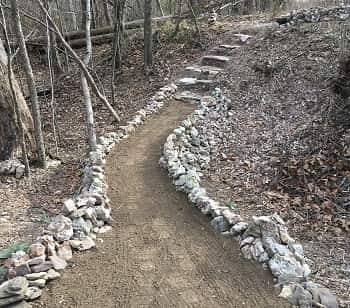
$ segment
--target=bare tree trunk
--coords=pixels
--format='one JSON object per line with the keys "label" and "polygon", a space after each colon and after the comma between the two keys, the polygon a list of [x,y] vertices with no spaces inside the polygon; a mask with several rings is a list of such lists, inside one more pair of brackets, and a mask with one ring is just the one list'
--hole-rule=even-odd
{"label": "bare tree trunk", "polygon": [[107,108],[111,113],[116,121],[120,123],[120,119],[118,115],[106,98],[99,90],[93,78],[84,64],[79,57],[65,40],[62,34],[55,23],[52,18],[48,13],[43,4],[40,0],[35,0],[38,4],[40,8],[46,16],[61,43],[67,50],[73,59],[77,64],[83,72],[86,78],[88,83],[97,96]]}
{"label": "bare tree trunk", "polygon": [[108,26],[112,25],[112,20],[109,9],[108,0],[103,0],[103,4],[104,12],[106,23]]}
{"label": "bare tree trunk", "polygon": [[[0,7],[3,30],[8,50],[7,55],[7,70],[9,85],[10,86],[15,113],[17,125],[17,129],[20,141],[21,148],[22,154],[22,158],[25,168],[25,175],[30,178],[30,169],[27,151],[25,131],[25,124],[23,123],[19,100],[16,94],[16,85],[12,67],[12,53],[6,24],[6,20],[1,2]],[[0,41],[0,49],[2,54],[4,54],[5,50],[1,40]],[[29,109],[27,108],[28,115],[30,115]]]}
{"label": "bare tree trunk", "polygon": [[164,12],[162,7],[161,2],[160,0],[156,0],[157,5],[159,10],[161,14],[161,16],[164,16]]}
{"label": "bare tree trunk", "polygon": [[81,0],[81,9],[82,13],[84,14],[82,14],[81,23],[81,29],[85,29],[86,21],[86,16],[83,12],[85,12],[86,12],[86,2],[85,0]]}
{"label": "bare tree trunk", "polygon": [[[94,123],[94,118],[92,105],[90,92],[86,77],[82,71],[81,74],[81,80],[84,98],[85,107],[86,107],[87,122],[88,144],[89,142],[90,151],[95,151],[97,146],[96,141],[96,135]],[[90,0],[86,0],[86,11],[84,12],[85,16],[86,24],[86,41],[87,51],[84,59],[84,63],[87,67],[91,59],[92,54],[92,50],[91,33],[90,34],[91,26],[91,8],[90,4],[91,4]]]}
{"label": "bare tree trunk", "polygon": [[19,48],[22,55],[28,87],[30,93],[35,132],[35,136],[37,148],[38,160],[40,164],[45,169],[47,164],[46,159],[45,149],[41,125],[41,119],[39,105],[34,78],[30,61],[29,57],[25,43],[25,39],[23,33],[20,19],[17,4],[17,0],[11,0],[11,10],[15,28],[15,32],[17,39]]}
{"label": "bare tree trunk", "polygon": [[145,0],[144,15],[144,61],[145,67],[149,67],[153,64],[152,45],[152,0]]}
{"label": "bare tree trunk", "polygon": [[[49,31],[48,40],[48,47],[50,50],[51,57],[52,63],[52,67],[55,73],[55,74],[60,75],[64,73],[64,72],[58,50],[57,42],[55,33],[53,31]],[[49,61],[51,60],[49,59],[48,59]]]}
{"label": "bare tree trunk", "polygon": [[175,27],[173,36],[175,37],[178,33],[180,29],[181,18],[182,12],[182,0],[178,0],[178,5],[176,17],[177,17],[176,25]]}
{"label": "bare tree trunk", "polygon": [[69,9],[71,17],[72,27],[74,31],[78,30],[76,14],[75,13],[75,9],[73,5],[73,0],[68,0]]}
{"label": "bare tree trunk", "polygon": [[198,38],[199,43],[201,40],[201,36],[199,27],[197,21],[196,15],[191,3],[190,0],[187,0],[188,5],[190,9],[192,19],[194,23],[196,30]]}
{"label": "bare tree trunk", "polygon": [[121,55],[121,49],[122,39],[124,27],[123,23],[125,0],[115,0],[113,9],[114,15],[114,31],[112,51],[112,77],[111,84],[112,102],[115,106],[115,94],[114,90],[115,78],[116,69],[120,70],[122,64]]}
{"label": "bare tree trunk", "polygon": [[[22,139],[20,135],[18,136],[20,140],[18,140],[16,132],[16,121],[21,120],[22,125],[23,137],[26,140],[30,150],[34,150],[35,145],[34,138],[34,129],[32,117],[19,86],[13,74],[9,75],[8,58],[2,41],[0,39],[0,160],[5,160],[12,157]],[[15,102],[13,99],[13,93],[16,98],[16,103],[18,107],[18,114],[16,118],[16,111]],[[12,91],[13,88],[14,94]]]}
{"label": "bare tree trunk", "polygon": [[90,24],[90,28],[92,28],[94,29],[98,27],[98,12],[96,2],[95,0],[90,0],[90,17],[91,19]]}

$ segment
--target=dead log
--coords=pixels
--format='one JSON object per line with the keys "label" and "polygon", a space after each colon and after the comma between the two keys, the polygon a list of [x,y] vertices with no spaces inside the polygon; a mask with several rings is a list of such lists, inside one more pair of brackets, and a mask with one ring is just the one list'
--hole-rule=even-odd
{"label": "dead log", "polygon": [[[67,32],[63,34],[64,40],[69,41],[76,40],[85,38],[85,31],[70,31],[72,32]],[[114,26],[105,26],[107,27],[103,27],[91,30],[91,35],[92,37],[104,35],[108,34],[113,33],[114,30]],[[143,19],[139,19],[139,20],[130,21],[125,23],[125,29],[128,30],[135,29],[139,29],[143,27],[143,23],[144,23]],[[163,16],[161,17],[156,17],[152,19],[152,22],[156,24],[163,23],[171,19],[173,17],[171,16]],[[46,37],[39,37],[37,38],[32,40],[27,43],[31,45],[36,45],[45,44],[46,40]]]}

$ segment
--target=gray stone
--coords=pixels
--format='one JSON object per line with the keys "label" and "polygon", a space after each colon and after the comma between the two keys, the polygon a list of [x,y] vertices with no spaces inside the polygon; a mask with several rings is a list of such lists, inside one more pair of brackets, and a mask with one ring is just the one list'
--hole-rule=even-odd
{"label": "gray stone", "polygon": [[0,285],[0,298],[9,297],[9,296],[18,295],[24,295],[28,287],[28,282],[26,278],[22,277],[16,277],[12,279],[7,281]]}
{"label": "gray stone", "polygon": [[301,263],[296,260],[293,256],[283,256],[276,254],[269,260],[269,266],[273,275],[277,277],[280,283],[291,282],[296,282],[304,280],[304,269]]}
{"label": "gray stone", "polygon": [[255,223],[250,223],[248,227],[245,231],[242,236],[244,238],[252,236],[257,238],[261,237],[261,229],[259,225]]}
{"label": "gray stone", "polygon": [[291,251],[289,250],[288,246],[277,243],[274,238],[267,237],[269,238],[263,238],[263,245],[267,252],[271,257],[275,255],[276,254],[283,256],[286,256],[291,255]]}
{"label": "gray stone", "polygon": [[244,257],[245,258],[249,260],[251,260],[253,257],[251,253],[249,245],[246,245],[241,248],[241,252]]}
{"label": "gray stone", "polygon": [[100,206],[95,207],[96,215],[97,215],[97,219],[102,220],[105,222],[110,223],[111,223],[112,220],[111,215],[111,209],[106,207],[102,205]]}
{"label": "gray stone", "polygon": [[27,262],[27,264],[30,266],[38,265],[44,262],[46,258],[46,256],[44,255],[42,256],[30,259]]}
{"label": "gray stone", "polygon": [[59,215],[54,218],[50,224],[49,223],[48,229],[53,235],[57,241],[61,242],[65,241],[70,240],[73,235],[73,230],[72,223],[71,219],[62,215]]}
{"label": "gray stone", "polygon": [[[0,307],[10,307],[10,305],[15,303],[20,302],[24,299],[24,295],[15,295],[13,296],[12,296],[4,298],[0,298]],[[13,307],[15,307],[14,305]]]}
{"label": "gray stone", "polygon": [[73,256],[72,254],[72,250],[70,245],[68,241],[64,242],[58,247],[57,252],[58,257],[59,257],[64,260],[67,261],[71,260]]}
{"label": "gray stone", "polygon": [[210,224],[216,231],[220,232],[224,232],[229,230],[230,229],[230,225],[226,219],[222,216],[218,216],[211,220]]}
{"label": "gray stone", "polygon": [[26,301],[22,300],[23,301],[17,302],[16,303],[6,306],[6,308],[31,308],[32,306],[28,303]]}
{"label": "gray stone", "polygon": [[253,36],[242,34],[234,34],[234,36],[236,36],[239,40],[240,42],[244,44],[245,43]]}
{"label": "gray stone", "polygon": [[48,279],[47,276],[47,272],[37,272],[39,273],[34,273],[28,274],[25,276],[27,280],[31,281],[32,280],[44,279]]}
{"label": "gray stone", "polygon": [[42,290],[40,288],[36,287],[29,287],[27,290],[27,291],[24,298],[25,298],[25,300],[31,301],[36,299],[40,297],[42,294]]}
{"label": "gray stone", "polygon": [[252,255],[255,260],[259,261],[259,257],[265,252],[263,247],[262,242],[260,238],[256,239],[255,240],[251,246],[250,249]]}
{"label": "gray stone", "polygon": [[218,46],[221,48],[228,49],[230,50],[240,48],[240,46],[238,45],[229,45],[223,44]]}
{"label": "gray stone", "polygon": [[29,281],[29,286],[32,287],[44,288],[46,284],[46,280],[44,279],[37,279],[39,280],[35,280]]}
{"label": "gray stone", "polygon": [[81,217],[77,218],[75,218],[72,223],[73,228],[74,232],[79,231],[83,232],[86,236],[87,235],[90,233],[93,226],[90,220],[85,220]]}
{"label": "gray stone", "polygon": [[305,285],[306,289],[310,291],[313,297],[314,302],[315,302],[322,305],[327,308],[338,308],[338,305],[336,296],[332,294],[330,290],[318,284],[311,282],[306,282]]}
{"label": "gray stone", "polygon": [[69,199],[65,201],[64,202],[64,203],[61,210],[64,215],[69,215],[74,212],[77,208],[74,201],[75,200]]}
{"label": "gray stone", "polygon": [[289,298],[289,302],[294,305],[298,306],[301,308],[311,308],[312,306],[312,296],[310,292],[305,289],[300,285],[296,285],[293,295]]}
{"label": "gray stone", "polygon": [[201,60],[201,64],[204,65],[215,66],[222,67],[231,59],[228,57],[224,56],[206,55],[207,56],[203,56]]}
{"label": "gray stone", "polygon": [[26,263],[22,263],[24,264],[17,265],[14,269],[16,273],[16,276],[24,276],[29,273],[31,272],[31,270],[28,264]]}
{"label": "gray stone", "polygon": [[52,263],[48,261],[46,261],[42,263],[37,265],[32,266],[31,269],[33,273],[44,272],[45,272],[51,269],[52,267]]}
{"label": "gray stone", "polygon": [[242,219],[240,215],[234,213],[232,210],[228,209],[223,211],[222,210],[222,214],[229,223],[230,225],[234,225],[242,221]]}
{"label": "gray stone", "polygon": [[35,258],[40,257],[45,255],[45,246],[38,242],[30,245],[28,249],[28,254],[30,258]]}
{"label": "gray stone", "polygon": [[248,227],[250,225],[246,222],[240,222],[236,224],[230,229],[230,232],[235,236],[242,234]]}
{"label": "gray stone", "polygon": [[250,246],[255,240],[255,238],[253,237],[248,237],[246,238],[240,242],[240,246],[241,248],[247,245]]}
{"label": "gray stone", "polygon": [[57,256],[50,256],[49,259],[51,262],[53,266],[53,268],[57,271],[63,271],[67,266],[67,262],[63,259]]}
{"label": "gray stone", "polygon": [[47,280],[55,280],[59,278],[60,278],[61,274],[52,269],[50,269],[47,273]]}
{"label": "gray stone", "polygon": [[108,225],[104,226],[101,226],[103,227],[99,228],[97,233],[101,234],[106,233],[112,230],[112,227]]}
{"label": "gray stone", "polygon": [[76,249],[80,251],[83,251],[88,250],[92,248],[96,245],[94,241],[91,237],[87,236],[82,240],[71,240],[70,242],[70,246],[71,244],[72,248]]}

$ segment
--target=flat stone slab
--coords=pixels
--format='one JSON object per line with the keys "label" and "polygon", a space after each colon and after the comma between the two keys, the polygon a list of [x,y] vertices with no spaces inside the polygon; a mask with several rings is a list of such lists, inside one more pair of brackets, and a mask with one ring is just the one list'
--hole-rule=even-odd
{"label": "flat stone slab", "polygon": [[223,67],[228,61],[229,63],[230,58],[226,56],[210,55],[205,55],[207,56],[203,56],[201,60],[201,64],[204,65],[214,66]]}
{"label": "flat stone slab", "polygon": [[190,66],[185,68],[185,77],[191,78],[195,78],[201,80],[205,80],[210,79],[218,75],[222,70],[221,68],[210,66]]}
{"label": "flat stone slab", "polygon": [[195,78],[185,77],[186,78],[179,79],[177,83],[180,85],[185,86],[203,85],[215,83],[214,82],[213,80],[204,80]]}
{"label": "flat stone slab", "polygon": [[233,45],[221,44],[223,45],[219,45],[219,49],[220,48],[231,50],[236,49],[242,47],[239,45]]}
{"label": "flat stone slab", "polygon": [[243,44],[245,44],[252,36],[244,34],[234,34],[234,36],[238,38],[239,41]]}
{"label": "flat stone slab", "polygon": [[187,91],[183,91],[178,95],[175,96],[174,99],[180,101],[182,101],[188,103],[200,102],[202,98],[199,96],[191,92]]}

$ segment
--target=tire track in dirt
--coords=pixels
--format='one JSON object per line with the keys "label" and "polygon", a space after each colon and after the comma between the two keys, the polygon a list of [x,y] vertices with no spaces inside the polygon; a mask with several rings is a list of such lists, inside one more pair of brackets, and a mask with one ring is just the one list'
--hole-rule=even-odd
{"label": "tire track in dirt", "polygon": [[158,165],[162,145],[170,131],[188,114],[193,111],[194,107],[182,103],[174,102],[152,118],[132,136],[117,145],[108,158],[106,169],[113,214],[115,221],[112,231],[104,236],[104,243],[99,243],[97,249],[84,253],[76,254],[72,268],[44,294],[41,300],[35,303],[35,307],[154,307],[260,307],[291,307],[277,298],[273,288],[272,277],[257,264],[250,263],[239,256],[239,250],[235,241],[217,234],[208,226],[209,220],[189,204],[184,194],[175,191],[168,176]]}

